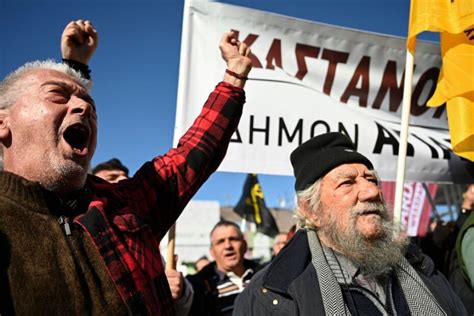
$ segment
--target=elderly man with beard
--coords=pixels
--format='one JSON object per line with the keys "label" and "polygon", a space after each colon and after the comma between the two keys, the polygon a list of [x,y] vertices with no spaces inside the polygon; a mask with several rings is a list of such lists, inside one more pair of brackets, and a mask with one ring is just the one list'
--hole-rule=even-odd
{"label": "elderly man with beard", "polygon": [[[95,104],[89,93],[91,84],[68,66],[50,61],[28,63],[5,78],[0,84],[0,144],[3,149],[4,170],[0,174],[0,315],[28,315],[33,314],[58,315],[174,315],[173,302],[160,255],[159,242],[178,217],[189,200],[221,162],[240,118],[245,98],[243,87],[251,67],[250,50],[246,45],[238,42],[234,33],[224,33],[220,43],[221,54],[228,67],[223,79],[211,94],[194,123],[181,139],[176,147],[144,164],[132,178],[113,184],[87,174],[97,141],[97,117]],[[90,53],[97,45],[97,34],[89,21],[77,21],[77,43]]]}
{"label": "elderly man with beard", "polygon": [[[453,292],[445,278],[435,270],[431,260],[419,252],[413,251],[406,253],[407,241],[390,217],[384,204],[372,164],[366,157],[356,151],[351,140],[341,133],[328,133],[313,138],[296,148],[290,157],[294,170],[298,204],[297,216],[302,227],[274,260],[253,278],[251,283],[236,300],[234,315],[467,315],[463,305]],[[410,264],[403,254],[410,258]]]}

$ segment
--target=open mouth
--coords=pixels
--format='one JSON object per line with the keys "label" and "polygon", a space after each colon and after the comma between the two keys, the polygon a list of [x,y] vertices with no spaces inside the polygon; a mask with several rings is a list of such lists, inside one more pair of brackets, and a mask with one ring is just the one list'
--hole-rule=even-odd
{"label": "open mouth", "polygon": [[87,151],[87,146],[89,141],[90,135],[89,129],[80,123],[76,123],[66,128],[63,134],[64,139],[71,147],[75,153],[81,154],[85,154]]}

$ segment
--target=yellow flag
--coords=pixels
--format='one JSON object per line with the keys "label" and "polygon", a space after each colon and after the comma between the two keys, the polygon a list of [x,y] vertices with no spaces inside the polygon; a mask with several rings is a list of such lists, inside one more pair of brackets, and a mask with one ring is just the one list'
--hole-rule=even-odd
{"label": "yellow flag", "polygon": [[432,97],[428,102],[428,106],[440,106],[453,97],[462,95],[474,90],[474,26],[461,33],[455,34],[444,32],[441,33],[441,45],[442,69],[440,73],[436,90]]}
{"label": "yellow flag", "polygon": [[466,95],[452,98],[447,102],[448,122],[450,132],[451,142],[453,150],[456,154],[469,160],[474,161],[474,125],[473,127],[474,119],[474,92],[471,92]]}
{"label": "yellow flag", "polygon": [[416,35],[424,31],[447,32],[455,34],[460,33],[469,27],[474,24],[474,0],[411,0],[408,41],[407,46],[411,51],[415,51],[416,39]]}
{"label": "yellow flag", "polygon": [[428,102],[428,106],[439,106],[446,103],[447,109],[452,148],[455,153],[474,162],[474,0],[411,0],[409,32],[407,42],[407,46],[413,53],[416,47],[416,35],[424,31],[432,31],[441,32],[441,44],[442,66],[435,93]]}

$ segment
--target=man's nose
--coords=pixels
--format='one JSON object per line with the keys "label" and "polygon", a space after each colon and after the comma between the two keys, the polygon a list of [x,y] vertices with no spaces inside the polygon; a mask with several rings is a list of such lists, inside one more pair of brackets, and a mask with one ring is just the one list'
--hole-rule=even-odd
{"label": "man's nose", "polygon": [[94,110],[92,105],[88,102],[85,100],[75,96],[71,96],[71,105],[69,109],[70,114],[78,114],[82,116],[87,118],[91,118],[91,116]]}
{"label": "man's nose", "polygon": [[372,201],[380,199],[380,189],[377,184],[367,180],[364,180],[361,184],[361,186],[358,197],[360,202],[371,201]]}

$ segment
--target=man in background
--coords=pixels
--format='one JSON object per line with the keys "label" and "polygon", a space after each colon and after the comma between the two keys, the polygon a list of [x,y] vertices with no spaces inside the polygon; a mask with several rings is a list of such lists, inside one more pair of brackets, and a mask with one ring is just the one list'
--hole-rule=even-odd
{"label": "man in background", "polygon": [[92,174],[105,180],[111,183],[116,183],[122,180],[129,178],[128,174],[129,172],[128,168],[123,165],[120,160],[116,158],[113,158],[109,160],[98,164],[92,170]]}
{"label": "man in background", "polygon": [[196,260],[194,264],[196,272],[199,272],[205,267],[212,262],[206,257],[208,256],[203,256]]}
{"label": "man in background", "polygon": [[211,241],[210,252],[215,261],[209,264],[196,274],[187,277],[192,284],[195,293],[190,315],[231,315],[234,307],[234,301],[238,294],[243,291],[244,287],[249,283],[257,268],[257,264],[252,261],[244,259],[244,255],[247,249],[247,244],[240,229],[235,223],[228,221],[219,221],[211,231],[210,236]]}

